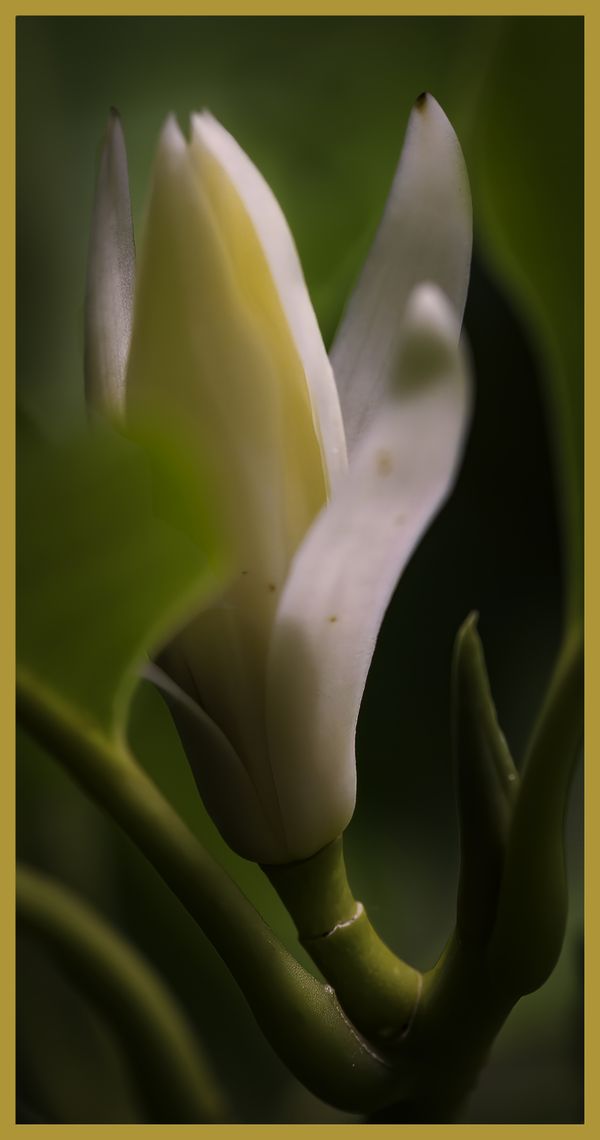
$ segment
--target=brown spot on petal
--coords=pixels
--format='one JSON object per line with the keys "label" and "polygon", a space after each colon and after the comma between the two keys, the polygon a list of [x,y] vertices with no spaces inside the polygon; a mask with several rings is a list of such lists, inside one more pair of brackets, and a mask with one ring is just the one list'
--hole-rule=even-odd
{"label": "brown spot on petal", "polygon": [[276,586],[274,583],[270,582],[268,584],[268,591],[272,593],[276,591]]}
{"label": "brown spot on petal", "polygon": [[329,616],[328,621],[331,623],[335,623],[339,620],[338,619],[337,615],[333,615]]}
{"label": "brown spot on petal", "polygon": [[415,108],[421,111],[424,109],[427,101],[427,92],[422,92],[417,98],[415,102]]}
{"label": "brown spot on petal", "polygon": [[382,449],[376,453],[376,465],[377,473],[381,476],[386,476],[390,474],[393,468],[392,456],[389,451]]}

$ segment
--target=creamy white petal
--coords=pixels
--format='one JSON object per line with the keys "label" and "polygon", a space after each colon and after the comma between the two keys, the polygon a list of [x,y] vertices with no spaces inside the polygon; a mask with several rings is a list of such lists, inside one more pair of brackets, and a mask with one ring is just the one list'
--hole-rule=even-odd
{"label": "creamy white petal", "polygon": [[290,555],[324,501],[326,492],[319,445],[303,373],[257,234],[233,183],[211,156],[193,143],[188,147],[173,118],[163,130],[155,167],[149,211],[141,253],[134,325],[127,381],[128,417],[149,413],[177,417],[181,427],[204,453],[218,452],[237,530],[243,537],[242,543],[271,550],[271,578],[280,583]]}
{"label": "creamy white petal", "polygon": [[472,213],[468,178],[459,142],[447,117],[432,95],[422,95],[411,112],[400,160],[382,219],[372,247],[334,339],[331,357],[341,402],[348,449],[351,456],[361,434],[368,428],[386,391],[390,370],[394,368],[404,307],[412,290],[420,281],[430,281],[442,288],[462,321],[468,286],[472,241]]}
{"label": "creamy white petal", "polygon": [[227,172],[196,139],[188,146],[173,118],[165,125],[155,165],[149,209],[139,263],[134,323],[127,378],[127,418],[133,428],[169,423],[204,469],[211,472],[212,495],[236,550],[238,577],[220,605],[197,617],[177,638],[195,683],[190,693],[221,728],[246,767],[271,820],[277,819],[276,797],[266,751],[264,700],[266,657],[272,620],[291,557],[326,498],[326,479],[304,373],[262,247],[247,211]]}
{"label": "creamy white petal", "polygon": [[462,450],[470,406],[469,385],[463,356],[458,344],[458,320],[440,291],[434,285],[422,285],[410,297],[394,367],[393,381],[370,429],[357,448],[349,474],[334,498],[314,523],[295,559],[278,611],[270,652],[267,696],[269,742],[288,846],[296,859],[310,854],[342,831],[352,815],[355,793],[354,737],[360,703],[380,624],[397,582],[419,540],[451,489]]}
{"label": "creamy white petal", "polygon": [[106,130],[97,179],[89,244],[85,308],[85,379],[86,397],[90,406],[104,414],[120,414],[124,409],[125,377],[130,340],[135,280],[135,252],[130,200],[126,148],[120,120],[116,111],[112,111]]}
{"label": "creamy white petal", "polygon": [[338,395],[332,371],[306,285],[295,245],[283,212],[265,179],[231,134],[208,112],[192,116],[192,135],[219,163],[237,190],[261,243],[282,307],[302,363],[312,402],[315,425],[323,450],[329,484],[333,486],[339,473],[345,470],[347,464],[344,431]]}

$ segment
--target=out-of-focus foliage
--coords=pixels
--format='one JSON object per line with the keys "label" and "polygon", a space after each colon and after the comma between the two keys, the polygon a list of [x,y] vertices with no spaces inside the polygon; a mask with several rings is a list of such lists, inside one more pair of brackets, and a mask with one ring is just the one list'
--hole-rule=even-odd
{"label": "out-of-focus foliage", "polygon": [[[216,595],[226,565],[213,505],[208,506],[209,490],[189,475],[196,470],[172,447],[146,451],[113,433],[89,433],[61,446],[20,439],[18,482],[18,573],[17,648],[18,662],[109,738],[122,731],[123,719],[146,652],[156,648],[168,632],[194,608]],[[169,481],[159,478],[167,467]]]}
{"label": "out-of-focus foliage", "polygon": [[[556,452],[557,488],[563,514],[568,618],[581,620],[583,580],[583,255],[582,167],[583,147],[583,22],[546,19],[542,47],[537,20],[511,21],[495,55],[478,112],[473,147],[475,177],[481,199],[480,233],[484,247],[510,286],[529,322],[534,340],[543,358],[550,425]],[[543,50],[545,66],[538,68],[534,64],[538,50]]]}
{"label": "out-of-focus foliage", "polygon": [[[494,694],[514,757],[519,758],[552,665],[560,633],[566,579],[570,614],[575,613],[581,468],[582,120],[583,21],[578,18],[20,18],[18,24],[18,400],[43,445],[19,430],[21,457],[20,557],[27,567],[21,583],[23,645],[56,682],[107,723],[119,683],[140,651],[153,645],[157,617],[200,571],[203,580],[216,551],[189,528],[194,507],[186,490],[178,523],[171,510],[186,471],[160,454],[174,491],[157,531],[148,518],[149,475],[131,443],[99,441],[92,452],[64,441],[81,434],[83,416],[83,290],[96,149],[110,104],[120,108],[128,144],[135,225],[139,236],[154,147],[163,119],[207,106],[231,130],[269,180],[291,224],[325,339],[328,343],[379,219],[413,100],[425,88],[438,98],[459,134],[472,182],[476,236],[475,262],[465,321],[477,384],[474,426],[457,491],[410,563],[387,617],[365,694],[358,733],[359,806],[346,838],[351,883],[393,948],[424,969],[436,960],[455,917],[457,839],[450,759],[449,690],[451,647],[457,628],[470,610],[477,608]],[[194,1017],[243,1121],[332,1121],[345,1119],[308,1095],[270,1051],[220,961],[141,857],[29,740],[20,740],[18,830],[21,855],[83,891],[149,955]],[[581,790],[577,787],[568,820],[571,920],[560,964],[544,990],[520,1003],[503,1031],[468,1111],[468,1121],[563,1122],[581,1117]],[[135,1119],[125,1076],[122,1089],[111,1078],[121,1062],[108,1033],[78,998],[47,987],[47,971],[37,951],[22,962],[21,1093],[23,1113],[51,1120]],[[203,810],[168,715],[157,695],[144,685],[134,696],[129,732],[137,754],[172,802],[293,947],[292,928],[261,872],[228,852]],[[80,1078],[76,1097],[67,1078],[75,1058]],[[50,1089],[43,1070],[50,1049],[55,1078]],[[558,501],[568,522],[562,556]],[[210,508],[200,494],[200,522]]]}

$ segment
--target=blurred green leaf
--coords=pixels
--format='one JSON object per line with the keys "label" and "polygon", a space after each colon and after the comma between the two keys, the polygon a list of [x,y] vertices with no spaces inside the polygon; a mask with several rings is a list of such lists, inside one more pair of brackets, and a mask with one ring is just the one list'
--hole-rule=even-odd
{"label": "blurred green leaf", "polygon": [[582,605],[583,525],[583,17],[519,18],[504,21],[504,32],[491,66],[479,108],[470,172],[475,184],[475,216],[491,258],[524,311],[537,338],[547,382],[546,396],[551,430],[554,438],[557,485],[562,507],[568,619],[578,621]]}
{"label": "blurred green leaf", "polygon": [[157,1121],[189,1123],[221,1120],[228,1110],[217,1080],[194,1032],[169,990],[147,960],[104,918],[82,898],[67,889],[56,880],[22,864],[17,869],[17,916],[20,928],[37,936],[66,972],[70,980],[96,1006],[121,1041],[140,1094]]}
{"label": "blurred green leaf", "polygon": [[158,440],[143,448],[107,430],[85,433],[59,446],[36,442],[28,435],[20,441],[18,455],[17,662],[80,712],[91,726],[113,739],[121,734],[140,663],[195,609],[216,595],[228,572],[225,546],[208,492],[174,441]]}

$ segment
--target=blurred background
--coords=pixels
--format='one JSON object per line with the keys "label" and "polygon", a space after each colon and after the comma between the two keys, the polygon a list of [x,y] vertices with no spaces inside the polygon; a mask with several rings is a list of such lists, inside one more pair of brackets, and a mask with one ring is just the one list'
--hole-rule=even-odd
{"label": "blurred background", "polygon": [[[208,107],[238,139],[270,182],[291,225],[326,344],[330,339],[376,228],[399,154],[410,107],[422,89],[434,93],[458,132],[473,185],[475,252],[465,324],[477,383],[474,425],[458,487],[407,568],[382,628],[362,707],[357,742],[359,805],[346,837],[350,882],[389,945],[422,970],[434,965],[453,926],[456,894],[458,842],[449,735],[449,679],[453,638],[469,611],[476,608],[501,724],[517,761],[521,757],[558,648],[564,614],[578,587],[577,498],[581,470],[583,145],[583,20],[578,18],[276,17],[119,18],[21,17],[17,20],[18,421],[56,441],[67,437],[83,418],[83,302],[87,240],[98,147],[111,104],[121,112],[127,140],[136,234],[140,236],[154,147],[164,117],[173,110],[184,126],[190,111]],[[350,1120],[309,1095],[271,1051],[217,954],[133,846],[68,780],[51,758],[21,734],[18,766],[18,844],[20,856],[77,889],[148,955],[194,1022],[240,1122],[335,1122]],[[582,1121],[582,774],[576,775],[567,822],[570,913],[564,948],[556,971],[541,991],[521,1001],[500,1035],[463,1119],[473,1123],[554,1123]],[[21,937],[18,987],[19,1112],[23,1122],[126,1122],[145,1119],[143,1099],[111,1030],[31,938]],[[204,813],[167,711],[150,687],[140,686],[133,704],[130,738],[141,761],[212,853],[227,867],[290,948],[311,968],[297,945],[290,921],[260,871],[229,852]]]}

